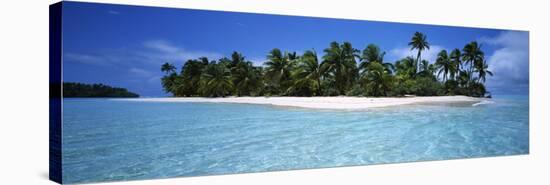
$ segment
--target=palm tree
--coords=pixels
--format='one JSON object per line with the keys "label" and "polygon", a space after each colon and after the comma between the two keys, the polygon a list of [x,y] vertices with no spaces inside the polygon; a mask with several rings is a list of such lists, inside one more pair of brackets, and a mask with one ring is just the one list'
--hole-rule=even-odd
{"label": "palm tree", "polygon": [[482,81],[483,82],[487,81],[486,80],[486,75],[489,74],[491,76],[493,76],[493,74],[492,72],[488,70],[488,65],[485,60],[484,61],[479,63],[479,64],[475,66],[475,72],[479,73],[478,74],[478,83]]}
{"label": "palm tree", "polygon": [[363,82],[365,82],[367,88],[370,95],[377,96],[387,96],[387,92],[391,89],[391,85],[393,80],[392,75],[388,73],[383,65],[377,62],[373,62],[368,65],[365,73],[363,73],[362,78]]}
{"label": "palm tree", "polygon": [[419,64],[421,57],[421,52],[426,49],[430,49],[429,43],[427,41],[427,37],[423,34],[419,32],[415,32],[411,40],[408,44],[410,47],[411,45],[411,50],[417,49],[418,51],[417,57],[416,59],[416,63],[415,65],[418,73],[419,68]]}
{"label": "palm tree", "polygon": [[233,84],[235,85],[234,93],[238,96],[249,95],[255,91],[253,88],[259,87],[261,80],[257,74],[257,70],[254,69],[251,62],[245,60],[245,57],[240,53],[236,51],[232,51],[231,58],[225,58],[221,59],[219,64],[225,65],[231,72]]}
{"label": "palm tree", "polygon": [[[187,95],[186,94],[186,89],[188,86],[182,77],[178,75],[172,75],[169,77],[172,82],[172,83],[169,87],[168,91],[174,94],[172,95],[178,97]],[[163,80],[163,83],[164,85],[164,81]],[[171,74],[176,74],[174,73],[173,73]],[[162,79],[164,80],[164,78]]]}
{"label": "palm tree", "polygon": [[361,61],[365,63],[376,62],[382,62],[385,54],[385,52],[381,52],[380,48],[377,46],[373,44],[369,44],[362,52]]}
{"label": "palm tree", "polygon": [[175,93],[174,87],[180,83],[175,82],[178,78],[178,76],[176,72],[176,67],[172,64],[168,63],[164,63],[161,67],[161,71],[164,72],[165,72],[166,75],[161,78],[161,83],[163,88],[166,93],[172,93],[172,95],[176,96],[176,91]]}
{"label": "palm tree", "polygon": [[209,64],[209,59],[206,57],[199,57],[198,60],[201,64],[205,66]]}
{"label": "palm tree", "polygon": [[203,56],[202,60],[188,60],[184,65],[182,69],[181,75],[183,79],[184,85],[185,86],[183,91],[185,96],[189,96],[198,95],[199,93],[199,85],[203,71],[208,64],[208,59],[204,57]]}
{"label": "palm tree", "polygon": [[426,73],[433,74],[435,70],[433,66],[432,67],[428,60],[421,60],[420,64],[419,65],[420,71],[417,73]]}
{"label": "palm tree", "polygon": [[[462,59],[466,64],[469,64],[469,73],[473,73],[473,70],[476,63],[482,63],[484,59],[484,54],[482,50],[481,51],[481,46],[476,42],[474,41],[468,44],[463,48]],[[474,75],[470,74],[470,78],[474,77],[472,76]]]}
{"label": "palm tree", "polygon": [[456,76],[457,78],[462,67],[461,53],[459,49],[455,48],[451,53],[449,57],[449,58],[451,62],[452,66],[450,69],[450,78],[456,80]]}
{"label": "palm tree", "polygon": [[172,64],[168,63],[164,63],[161,67],[161,71],[166,73],[167,74],[175,73],[176,71],[176,67]]}
{"label": "palm tree", "polygon": [[171,73],[166,75],[161,78],[161,82],[164,92],[169,93],[170,93],[175,96],[176,96],[176,93],[174,91],[174,86],[176,86],[178,84],[176,80],[178,79],[178,75],[175,73]]}
{"label": "palm tree", "polygon": [[287,57],[290,61],[294,61],[298,59],[299,57],[296,52],[289,52],[284,56],[288,56]]}
{"label": "palm tree", "polygon": [[275,88],[280,92],[282,89],[286,89],[287,84],[290,79],[290,73],[292,69],[293,62],[288,58],[295,56],[289,56],[287,53],[283,54],[280,49],[275,48],[270,51],[267,57],[268,61],[265,62],[266,70],[266,77],[270,82],[274,84]]}
{"label": "palm tree", "polygon": [[385,63],[384,61],[384,57],[386,53],[381,51],[379,47],[373,44],[370,44],[363,50],[361,58],[361,62],[359,65],[359,69],[360,71],[364,71],[370,63],[375,62],[377,62],[383,65],[388,73],[392,73],[395,69],[395,66],[391,63]]}
{"label": "palm tree", "polygon": [[438,71],[437,76],[439,77],[442,73],[443,75],[443,81],[444,83],[447,79],[448,74],[452,71],[453,66],[451,62],[449,56],[448,58],[447,51],[445,50],[443,50],[439,52],[435,64]]}
{"label": "palm tree", "polygon": [[236,51],[233,51],[232,55],[231,56],[231,66],[229,67],[233,67],[237,65],[238,63],[245,62],[245,57],[241,54]]}
{"label": "palm tree", "polygon": [[458,77],[457,82],[458,80],[459,85],[464,88],[466,88],[470,83],[470,73],[469,73],[466,71],[460,71]]}
{"label": "palm tree", "polygon": [[253,95],[257,94],[262,84],[261,77],[261,72],[258,68],[253,66],[251,62],[247,61],[248,62],[240,62],[236,63],[236,66],[232,68],[233,72],[231,72],[234,86],[235,84],[235,91],[237,96],[248,95]]}
{"label": "palm tree", "polygon": [[430,64],[427,60],[421,60],[419,68],[421,69],[417,74],[416,72],[415,77],[423,77],[430,78],[434,80],[437,80],[436,76],[434,74],[436,70],[436,66],[434,64]]}
{"label": "palm tree", "polygon": [[222,64],[226,66],[231,66],[233,65],[233,61],[230,59],[226,57],[223,57],[217,60],[219,61],[216,63],[221,64]]}
{"label": "palm tree", "polygon": [[345,94],[345,91],[352,85],[353,81],[358,74],[357,69],[356,62],[355,58],[357,57],[358,50],[354,49],[349,42],[345,42],[341,45],[337,42],[332,42],[329,47],[324,50],[325,54],[323,57],[323,61],[321,65],[321,70],[327,72],[326,74],[334,78],[336,88],[339,94]]}
{"label": "palm tree", "polygon": [[301,89],[308,89],[308,91],[315,93],[308,93],[319,96],[322,94],[321,83],[321,78],[323,74],[320,68],[320,65],[318,61],[317,53],[313,50],[307,50],[303,55],[296,69],[292,75],[293,79],[295,79],[294,84],[289,89],[289,91],[297,91]]}
{"label": "palm tree", "polygon": [[234,89],[233,84],[231,78],[231,73],[229,69],[225,65],[221,64],[212,63],[207,66],[201,78],[199,91],[205,96],[214,97],[224,97],[230,93]]}
{"label": "palm tree", "polygon": [[400,60],[396,62],[396,75],[403,76],[408,79],[412,78],[414,77],[416,72],[415,65],[415,59],[411,57],[407,57],[405,58]]}

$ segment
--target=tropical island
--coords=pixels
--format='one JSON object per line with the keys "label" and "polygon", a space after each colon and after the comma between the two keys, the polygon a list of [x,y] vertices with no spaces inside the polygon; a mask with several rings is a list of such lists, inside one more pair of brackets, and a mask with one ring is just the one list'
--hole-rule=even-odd
{"label": "tropical island", "polygon": [[142,99],[136,101],[239,103],[326,109],[361,109],[419,103],[463,103],[476,104],[491,96],[484,86],[487,75],[492,76],[480,45],[475,41],[466,44],[462,49],[456,48],[449,52],[445,50],[439,51],[435,62],[422,59],[422,51],[429,50],[430,46],[424,33],[416,32],[408,43],[411,51],[416,50],[418,54],[390,62],[384,60],[385,53],[376,44],[369,44],[361,51],[354,48],[350,42],[331,42],[320,58],[314,49],[305,51],[302,55],[274,48],[267,54],[266,61],[263,66],[255,66],[240,53],[234,51],[230,58],[224,57],[217,60],[209,60],[206,56],[186,61],[179,72],[172,63],[164,63],[160,70],[166,74],[161,79],[163,90],[176,98],[164,98]]}
{"label": "tropical island", "polygon": [[408,44],[412,50],[418,50],[417,55],[404,58],[394,62],[389,62],[384,60],[385,53],[375,44],[369,44],[361,51],[354,48],[350,42],[331,42],[320,58],[314,49],[305,51],[302,55],[292,52],[282,51],[276,47],[267,54],[267,60],[263,66],[255,66],[239,52],[233,52],[230,58],[224,57],[217,60],[209,60],[206,56],[186,61],[178,74],[176,66],[170,63],[164,63],[160,70],[166,74],[161,80],[164,91],[171,94],[175,97],[188,97],[267,96],[290,96],[297,97],[330,96],[383,97],[428,96],[454,96],[459,95],[473,97],[490,97],[484,86],[487,75],[494,75],[489,69],[481,47],[476,41],[469,42],[461,49],[456,48],[449,52],[445,50],[439,51],[436,61],[429,61],[422,59],[422,52],[431,48],[424,33],[416,32]]}
{"label": "tropical island", "polygon": [[89,84],[69,82],[63,82],[63,97],[68,98],[96,98],[100,97],[119,98],[135,98],[140,96],[136,93],[130,92],[124,88],[112,87],[107,85],[101,84]]}

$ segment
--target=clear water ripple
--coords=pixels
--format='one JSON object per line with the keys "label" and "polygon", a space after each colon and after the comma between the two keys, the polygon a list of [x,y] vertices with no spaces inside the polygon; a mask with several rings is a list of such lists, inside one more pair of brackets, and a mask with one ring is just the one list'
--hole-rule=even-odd
{"label": "clear water ripple", "polygon": [[63,152],[63,177],[65,182],[73,183],[205,175],[357,165],[478,157],[524,154],[529,153],[529,106],[527,97],[503,97],[493,99],[491,103],[472,105],[445,104],[439,105],[413,105],[351,112],[286,108],[260,105],[197,103],[163,103],[112,101],[105,99],[64,99]]}

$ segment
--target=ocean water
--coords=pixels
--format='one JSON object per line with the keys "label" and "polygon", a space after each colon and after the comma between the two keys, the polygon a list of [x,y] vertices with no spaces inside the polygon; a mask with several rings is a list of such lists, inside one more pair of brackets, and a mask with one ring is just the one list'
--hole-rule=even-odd
{"label": "ocean water", "polygon": [[189,103],[170,103],[121,101],[106,99],[63,99],[63,182],[75,183],[207,175],[360,165],[510,155],[529,154],[529,105],[527,96],[497,96],[492,100],[478,104],[433,104],[378,108],[361,111],[331,111],[243,104]]}

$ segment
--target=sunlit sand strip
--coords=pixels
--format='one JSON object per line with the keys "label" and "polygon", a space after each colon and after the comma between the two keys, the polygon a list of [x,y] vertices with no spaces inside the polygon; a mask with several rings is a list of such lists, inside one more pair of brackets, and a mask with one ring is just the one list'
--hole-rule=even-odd
{"label": "sunlit sand strip", "polygon": [[123,101],[161,102],[193,102],[216,103],[232,103],[255,104],[293,107],[317,109],[335,109],[348,110],[373,108],[394,106],[419,103],[467,103],[476,104],[486,99],[463,96],[444,96],[422,97],[390,97],[378,98],[356,97],[348,97],[340,96],[338,97],[236,97],[214,98],[193,97],[169,98],[149,98],[123,99]]}

